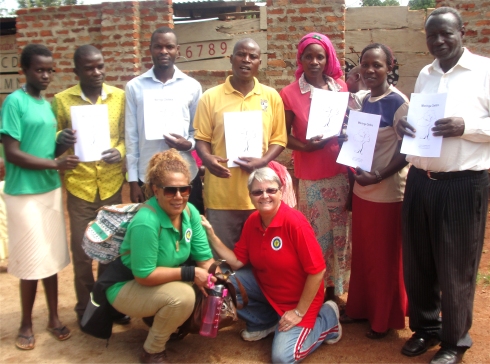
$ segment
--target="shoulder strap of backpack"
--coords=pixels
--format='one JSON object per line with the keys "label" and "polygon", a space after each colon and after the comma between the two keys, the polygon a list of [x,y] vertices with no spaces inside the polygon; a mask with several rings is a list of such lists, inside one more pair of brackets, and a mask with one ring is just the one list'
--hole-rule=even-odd
{"label": "shoulder strap of backpack", "polygon": [[[138,211],[142,208],[146,208],[150,209],[153,213],[156,213],[156,210],[151,206],[145,203],[141,203],[141,204],[138,209]],[[125,252],[124,253],[117,256],[116,259],[122,256],[124,256],[130,254],[131,251],[129,250]],[[159,233],[158,235],[159,237],[162,229],[162,226],[160,225]]]}

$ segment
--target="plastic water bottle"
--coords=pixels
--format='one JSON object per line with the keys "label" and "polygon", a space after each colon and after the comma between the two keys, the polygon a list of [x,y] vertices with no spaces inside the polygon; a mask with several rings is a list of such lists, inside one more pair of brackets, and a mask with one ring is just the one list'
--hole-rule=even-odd
{"label": "plastic water bottle", "polygon": [[211,275],[209,275],[208,280],[208,286],[211,288],[206,290],[209,296],[204,298],[204,303],[202,307],[202,321],[200,331],[200,335],[213,338],[217,336],[218,328],[219,327],[220,313],[222,306],[223,302],[223,298],[228,294],[227,289],[225,289],[223,285],[214,285],[210,280]]}

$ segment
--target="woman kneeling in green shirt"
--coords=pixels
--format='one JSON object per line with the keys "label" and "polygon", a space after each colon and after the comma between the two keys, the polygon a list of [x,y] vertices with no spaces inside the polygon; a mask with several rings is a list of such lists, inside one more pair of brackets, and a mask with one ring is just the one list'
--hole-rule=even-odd
{"label": "woman kneeling in green shirt", "polygon": [[[146,192],[153,196],[145,203],[153,208],[141,208],[132,220],[120,249],[121,259],[124,265],[131,269],[135,279],[130,281],[117,283],[107,289],[106,294],[109,301],[116,310],[132,317],[143,317],[156,316],[143,347],[143,351],[140,358],[143,363],[154,363],[165,362],[165,346],[171,334],[186,321],[193,311],[195,300],[195,294],[190,282],[194,282],[202,291],[207,286],[208,268],[214,261],[205,232],[201,224],[200,214],[194,206],[187,203],[191,189],[190,183],[191,179],[187,164],[174,148],[154,155],[150,161],[146,176]],[[179,267],[190,257],[197,262],[197,267]]]}

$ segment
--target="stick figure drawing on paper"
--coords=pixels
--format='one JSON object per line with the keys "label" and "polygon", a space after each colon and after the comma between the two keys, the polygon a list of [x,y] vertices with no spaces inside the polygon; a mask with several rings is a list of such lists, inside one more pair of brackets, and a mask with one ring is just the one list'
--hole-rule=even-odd
{"label": "stick figure drawing on paper", "polygon": [[243,134],[243,147],[242,152],[245,153],[249,152],[250,146],[251,146],[251,142],[256,138],[256,133],[252,131],[248,130],[243,130],[241,133],[242,136]]}
{"label": "stick figure drawing on paper", "polygon": [[329,106],[324,110],[325,114],[325,121],[323,125],[322,126],[323,129],[328,129],[330,123],[339,113],[339,109],[331,106]]}
{"label": "stick figure drawing on paper", "polygon": [[423,116],[419,119],[417,119],[417,129],[419,132],[419,138],[422,139],[429,139],[430,129],[432,125],[436,118],[431,110],[427,110]]}
{"label": "stick figure drawing on paper", "polygon": [[364,146],[365,143],[370,141],[370,137],[368,131],[364,129],[361,129],[354,137],[354,139],[357,143],[358,147],[356,153],[362,154]]}

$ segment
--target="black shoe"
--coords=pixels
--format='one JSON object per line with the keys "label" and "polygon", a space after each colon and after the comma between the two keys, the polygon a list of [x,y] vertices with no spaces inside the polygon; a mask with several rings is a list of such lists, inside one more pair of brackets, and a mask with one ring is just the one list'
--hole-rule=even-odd
{"label": "black shoe", "polygon": [[466,350],[461,348],[454,349],[441,347],[430,361],[430,364],[453,364],[460,363]]}
{"label": "black shoe", "polygon": [[126,325],[130,323],[131,319],[129,316],[125,315],[122,316],[117,318],[112,319],[114,324],[122,325]]}
{"label": "black shoe", "polygon": [[429,348],[434,346],[440,343],[440,341],[437,335],[433,335],[426,337],[424,337],[416,333],[414,333],[411,338],[407,340],[402,349],[401,352],[404,355],[411,357],[420,355],[426,352]]}

